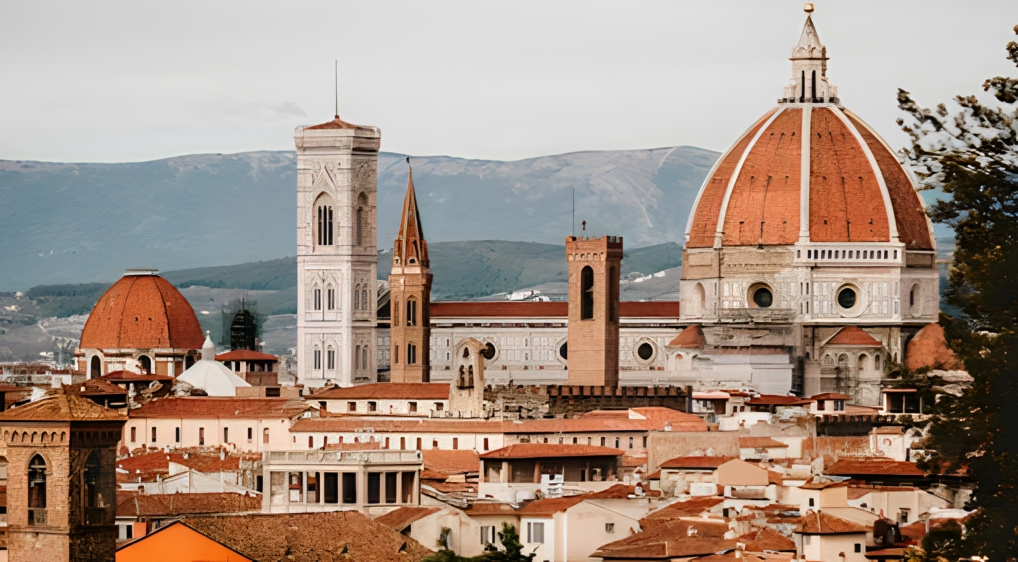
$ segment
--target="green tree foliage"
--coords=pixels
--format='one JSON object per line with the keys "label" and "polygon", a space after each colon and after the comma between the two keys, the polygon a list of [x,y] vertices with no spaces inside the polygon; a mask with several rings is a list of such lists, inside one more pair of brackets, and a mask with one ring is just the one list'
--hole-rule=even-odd
{"label": "green tree foliage", "polygon": [[[982,555],[1000,561],[1018,558],[1018,412],[1018,336],[1015,325],[1018,314],[1018,113],[1018,79],[997,77],[985,81],[983,89],[992,93],[998,103],[985,104],[974,96],[957,96],[950,107],[942,103],[933,110],[920,107],[907,91],[899,90],[899,106],[907,116],[898,122],[910,137],[912,145],[904,151],[923,186],[941,189],[951,197],[930,207],[932,220],[952,226],[956,233],[956,249],[945,299],[960,312],[953,317],[941,316],[948,342],[974,380],[961,396],[941,395],[933,410],[934,418],[925,444],[930,454],[920,466],[929,471],[966,469],[978,486],[968,507],[979,511],[965,523],[965,538],[937,539],[923,545],[929,557],[956,560],[958,556]],[[1007,44],[1008,59],[1018,66],[1018,43]]]}

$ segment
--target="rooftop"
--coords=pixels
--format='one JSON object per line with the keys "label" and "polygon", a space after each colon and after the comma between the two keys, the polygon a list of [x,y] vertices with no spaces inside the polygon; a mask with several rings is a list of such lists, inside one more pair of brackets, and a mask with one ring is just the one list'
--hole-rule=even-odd
{"label": "rooftop", "polygon": [[512,445],[482,454],[480,458],[485,460],[496,459],[526,459],[547,458],[580,457],[621,456],[625,452],[614,448],[575,444],[546,444],[522,443]]}
{"label": "rooftop", "polygon": [[214,356],[216,361],[278,361],[278,357],[274,355],[251,350],[234,350]]}
{"label": "rooftop", "polygon": [[439,512],[442,508],[436,507],[412,506],[403,506],[375,518],[375,522],[386,526],[398,532],[401,532],[416,521],[431,514]]}
{"label": "rooftop", "polygon": [[842,459],[835,462],[824,470],[825,474],[839,476],[897,476],[922,477],[926,474],[913,463],[886,458],[877,458],[871,457],[856,459]]}
{"label": "rooftop", "polygon": [[829,514],[822,511],[814,511],[810,510],[800,518],[800,523],[795,532],[814,535],[835,534],[860,533],[867,533],[869,529],[856,523]]}
{"label": "rooftop", "polygon": [[98,421],[116,421],[123,422],[127,420],[127,416],[116,411],[99,405],[87,398],[73,394],[60,393],[19,407],[0,412],[0,421]]}
{"label": "rooftop", "polygon": [[673,458],[661,463],[660,468],[665,469],[715,469],[734,457],[712,456],[683,456]]}
{"label": "rooftop", "polygon": [[449,396],[449,383],[374,383],[344,387],[335,387],[319,391],[306,398],[310,400],[340,400],[363,399],[390,400],[447,400]]}
{"label": "rooftop", "polygon": [[116,514],[120,517],[170,517],[200,514],[214,514],[261,511],[262,501],[260,496],[232,493],[177,493],[175,494],[118,494]]}
{"label": "rooftop", "polygon": [[248,398],[226,397],[168,397],[149,402],[136,409],[131,411],[131,418],[206,418],[211,419],[234,418],[292,418],[311,408],[303,401],[284,398]]}
{"label": "rooftop", "polygon": [[840,345],[860,347],[882,347],[881,342],[877,340],[869,334],[857,326],[846,326],[834,335],[831,339],[827,341],[827,345]]}

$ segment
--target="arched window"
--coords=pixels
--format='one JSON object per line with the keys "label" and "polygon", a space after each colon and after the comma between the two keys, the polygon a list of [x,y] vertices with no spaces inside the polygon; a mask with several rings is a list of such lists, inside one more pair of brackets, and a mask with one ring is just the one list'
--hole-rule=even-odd
{"label": "arched window", "polygon": [[397,346],[393,347],[393,352],[394,358],[393,363],[395,364],[399,364],[399,352],[400,348],[397,344]]}
{"label": "arched window", "polygon": [[416,364],[417,346],[412,343],[408,343],[407,348],[407,364],[412,365]]}
{"label": "arched window", "polygon": [[874,368],[879,370],[880,368],[881,370],[881,357],[879,354],[874,356]]}
{"label": "arched window", "polygon": [[801,88],[800,103],[805,102],[805,74],[804,69],[801,73]]}
{"label": "arched window", "polygon": [[695,296],[695,300],[698,305],[698,311],[702,316],[706,311],[706,300],[705,289],[701,283],[697,283],[694,290]]}
{"label": "arched window", "polygon": [[398,300],[394,300],[392,304],[393,321],[392,325],[395,326],[399,325],[400,319],[399,311],[400,309],[400,304]]}
{"label": "arched window", "polygon": [[317,370],[321,369],[322,365],[322,356],[321,349],[316,346],[314,349],[313,355],[314,369]]}
{"label": "arched window", "polygon": [[817,97],[816,82],[816,72],[814,69],[812,72],[812,77],[811,92],[812,100],[814,103],[818,101]]}
{"label": "arched window", "polygon": [[594,272],[590,266],[585,266],[581,272],[581,320],[590,319],[594,318]]}
{"label": "arched window", "polygon": [[93,356],[91,360],[90,373],[90,378],[98,378],[102,376],[101,367],[101,359],[97,356]]}
{"label": "arched window", "polygon": [[35,455],[29,462],[28,479],[28,525],[47,525],[46,508],[46,500],[47,468],[45,460],[39,455]]}
{"label": "arched window", "polygon": [[319,246],[329,246],[333,245],[334,235],[334,211],[332,205],[317,205],[317,242]]}
{"label": "arched window", "polygon": [[618,278],[615,267],[611,266],[609,269],[609,275],[608,279],[609,287],[609,298],[607,303],[609,311],[609,320],[613,321],[617,320],[616,315],[617,311],[618,283]]}
{"label": "arched window", "polygon": [[355,346],[355,369],[361,369],[361,346]]}
{"label": "arched window", "polygon": [[364,310],[370,310],[369,304],[370,302],[367,289],[362,289],[362,294],[361,299],[363,306]]}
{"label": "arched window", "polygon": [[368,369],[369,364],[368,359],[368,346],[363,346],[361,351],[362,355],[361,361],[362,369]]}
{"label": "arched window", "polygon": [[406,318],[407,326],[417,326],[417,301],[414,299],[408,299],[406,303]]}
{"label": "arched window", "polygon": [[471,365],[472,366],[468,366],[468,377],[467,381],[468,387],[473,388],[474,384],[474,375],[473,366]]}
{"label": "arched window", "polygon": [[321,289],[316,287],[313,291],[313,310],[318,311],[322,310],[322,294]]}
{"label": "arched window", "polygon": [[145,355],[140,355],[139,360],[140,368],[144,374],[152,374],[152,363],[150,358]]}
{"label": "arched window", "polygon": [[361,308],[361,292],[359,289],[355,289],[354,294],[355,300],[354,305],[354,309],[356,310],[360,310]]}
{"label": "arched window", "polygon": [[329,287],[326,292],[327,310],[335,310],[336,306],[335,297],[335,289]]}
{"label": "arched window", "polygon": [[867,369],[870,367],[869,362],[869,355],[865,354],[860,354],[857,361],[859,369]]}
{"label": "arched window", "polygon": [[335,370],[335,349],[331,345],[327,348],[327,352],[326,359],[327,369],[331,370]]}
{"label": "arched window", "polygon": [[84,525],[99,525],[107,523],[104,511],[98,511],[105,508],[106,504],[100,488],[101,463],[98,451],[93,451],[86,461],[84,470],[82,474],[83,480],[82,488],[84,493],[85,508],[84,513]]}
{"label": "arched window", "polygon": [[362,193],[358,195],[357,203],[355,229],[355,244],[360,245],[364,243],[365,229],[364,221],[365,220],[363,207],[367,205],[367,199],[366,194]]}

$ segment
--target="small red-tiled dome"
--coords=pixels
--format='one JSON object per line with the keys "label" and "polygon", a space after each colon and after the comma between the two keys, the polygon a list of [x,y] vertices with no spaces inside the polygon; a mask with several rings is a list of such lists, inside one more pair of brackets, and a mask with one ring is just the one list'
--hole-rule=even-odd
{"label": "small red-tiled dome", "polygon": [[103,349],[201,349],[205,337],[192,307],[181,293],[162,277],[152,274],[127,274],[107,290],[94,307],[83,329],[79,347]]}
{"label": "small red-tiled dome", "polygon": [[909,250],[933,250],[933,232],[912,181],[887,144],[863,120],[842,107],[835,87],[827,81],[827,53],[809,16],[798,43],[792,52],[793,76],[777,106],[752,125],[719,160],[702,185],[687,225],[687,248],[711,248],[718,242],[723,246],[791,245],[799,241],[822,243],[872,242],[901,242]]}

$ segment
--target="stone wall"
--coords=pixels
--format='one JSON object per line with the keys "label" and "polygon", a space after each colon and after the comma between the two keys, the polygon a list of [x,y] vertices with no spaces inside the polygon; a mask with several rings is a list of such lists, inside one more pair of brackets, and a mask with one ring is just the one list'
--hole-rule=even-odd
{"label": "stone wall", "polygon": [[486,409],[485,417],[513,420],[528,419],[539,419],[545,417],[571,417],[595,410],[603,409],[622,410],[639,407],[664,407],[687,412],[688,391],[677,387],[618,387],[561,385],[549,386],[487,386],[484,393]]}

